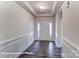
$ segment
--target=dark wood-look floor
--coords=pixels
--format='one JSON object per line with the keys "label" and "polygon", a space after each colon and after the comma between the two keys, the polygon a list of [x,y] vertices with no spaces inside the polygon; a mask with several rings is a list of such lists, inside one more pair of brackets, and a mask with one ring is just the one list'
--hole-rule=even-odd
{"label": "dark wood-look floor", "polygon": [[36,41],[24,52],[33,52],[33,54],[22,54],[18,57],[21,58],[62,58],[61,53],[62,53],[62,49],[61,48],[57,48],[55,44],[55,42],[47,41]]}

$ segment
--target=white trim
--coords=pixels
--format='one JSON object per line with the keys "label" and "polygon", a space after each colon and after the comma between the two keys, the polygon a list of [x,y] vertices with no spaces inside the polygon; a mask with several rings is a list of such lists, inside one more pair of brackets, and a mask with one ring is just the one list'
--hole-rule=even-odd
{"label": "white trim", "polygon": [[35,16],[52,16],[52,14],[38,14]]}
{"label": "white trim", "polygon": [[8,41],[1,42],[0,45],[1,49],[0,47],[0,51],[10,46],[15,43],[16,43],[17,40],[23,38],[29,34],[29,33],[21,35],[20,35],[7,40]]}
{"label": "white trim", "polygon": [[78,50],[79,50],[79,48],[73,43],[67,39],[65,38],[62,39],[64,40],[71,45]]}
{"label": "white trim", "polygon": [[59,45],[57,41],[55,41],[57,49],[58,48],[62,48],[62,45],[60,43]]}
{"label": "white trim", "polygon": [[[68,48],[67,49],[69,48],[72,53],[75,54],[76,56],[79,57],[79,54],[76,52],[76,50],[74,50],[71,46],[72,46],[75,48],[79,51],[79,48],[77,48],[77,46],[75,44],[71,42],[67,39],[66,38],[63,38],[63,39],[65,41],[63,44],[65,44]],[[62,53],[62,55],[63,57],[67,57],[67,54],[66,53]],[[67,43],[69,43],[67,44]],[[68,44],[70,44],[68,45]],[[72,45],[70,46],[70,45]],[[66,42],[67,42],[67,43]]]}
{"label": "white trim", "polygon": [[52,9],[52,15],[54,13],[57,2],[58,1],[54,1],[54,3]]}
{"label": "white trim", "polygon": [[20,35],[7,40],[3,42],[0,42],[0,45],[4,44],[8,42],[17,40],[17,39],[28,35],[26,34],[22,34],[24,35]]}
{"label": "white trim", "polygon": [[66,1],[64,1],[64,2],[60,8],[59,8],[58,12],[57,12],[55,17],[56,17],[62,8],[66,3]]}
{"label": "white trim", "polygon": [[35,14],[33,15],[37,15],[35,11],[31,6],[29,3],[30,2],[25,1],[27,2],[24,2],[24,4]]}
{"label": "white trim", "polygon": [[[34,41],[32,37],[33,36],[33,32],[25,34],[15,37],[7,41],[6,41],[0,44],[0,46],[1,48],[0,48],[0,52],[5,51],[5,50],[7,51],[11,49],[14,49],[10,51],[23,51],[28,48]],[[0,56],[1,58],[6,58],[6,57],[9,57],[9,58],[15,58],[15,57],[18,57],[20,54],[12,54],[7,56],[3,55],[0,53],[2,55]],[[25,45],[25,43],[28,43],[26,42],[27,41],[29,40],[29,44],[27,44]],[[18,47],[17,47],[22,42],[22,45]],[[17,44],[15,45],[15,44]],[[16,47],[14,48],[14,47]],[[32,39],[32,40],[31,40]],[[23,41],[23,42],[22,41]],[[23,44],[24,43],[24,44]],[[16,45],[17,45],[17,46]],[[4,56],[4,57],[3,57]]]}
{"label": "white trim", "polygon": [[33,34],[33,32],[25,34],[24,34],[14,37],[3,42],[0,42],[0,45],[4,44],[8,42],[17,40],[17,39],[21,38],[30,34]]}
{"label": "white trim", "polygon": [[62,52],[62,56],[63,58],[67,58],[67,57],[66,53]]}
{"label": "white trim", "polygon": [[[25,46],[18,51],[24,51],[34,42],[33,40],[29,46],[28,44],[28,47]],[[21,55],[19,54],[15,55],[13,55],[9,58],[17,58]]]}

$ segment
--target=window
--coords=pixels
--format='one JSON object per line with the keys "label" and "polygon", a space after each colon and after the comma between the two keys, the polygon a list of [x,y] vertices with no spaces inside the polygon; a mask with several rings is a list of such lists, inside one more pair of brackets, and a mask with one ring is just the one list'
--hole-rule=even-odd
{"label": "window", "polygon": [[52,33],[52,23],[49,23],[49,33],[51,39]]}
{"label": "window", "polygon": [[40,23],[37,23],[37,30],[38,38],[40,38]]}

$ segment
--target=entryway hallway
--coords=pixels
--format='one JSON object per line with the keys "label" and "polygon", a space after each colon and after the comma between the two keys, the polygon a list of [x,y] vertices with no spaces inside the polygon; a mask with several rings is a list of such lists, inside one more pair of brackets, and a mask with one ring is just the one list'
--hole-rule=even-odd
{"label": "entryway hallway", "polygon": [[0,58],[32,58],[79,58],[79,1],[0,1]]}

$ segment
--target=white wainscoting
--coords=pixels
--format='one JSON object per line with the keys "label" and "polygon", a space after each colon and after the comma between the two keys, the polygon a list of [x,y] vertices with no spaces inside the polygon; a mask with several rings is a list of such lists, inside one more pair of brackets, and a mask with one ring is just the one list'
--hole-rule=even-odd
{"label": "white wainscoting", "polygon": [[65,38],[63,38],[63,43],[62,56],[65,58],[79,58],[79,48],[77,47],[76,46],[76,45],[71,42],[67,39]]}
{"label": "white wainscoting", "polygon": [[[21,54],[10,54],[12,52],[14,53],[19,52],[23,52],[25,50],[34,42],[33,33],[26,33],[28,34],[21,35],[17,37],[12,38],[10,41],[7,41],[0,44],[0,58],[16,58]],[[6,53],[10,53],[8,54]]]}

